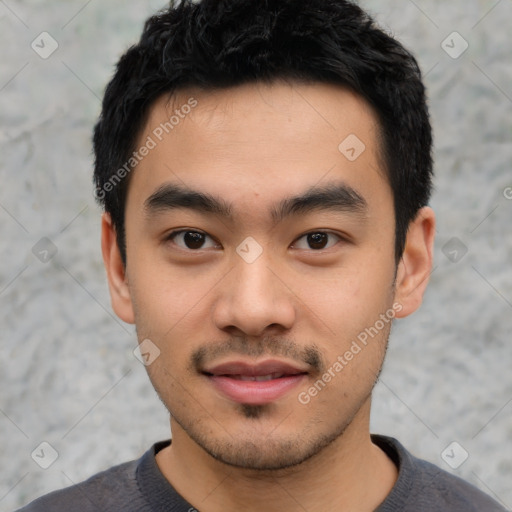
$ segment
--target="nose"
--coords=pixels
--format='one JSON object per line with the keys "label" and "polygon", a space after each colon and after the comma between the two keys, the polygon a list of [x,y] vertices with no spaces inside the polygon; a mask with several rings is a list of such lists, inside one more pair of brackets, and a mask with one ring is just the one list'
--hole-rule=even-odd
{"label": "nose", "polygon": [[290,330],[295,321],[296,313],[292,292],[277,270],[271,268],[269,260],[262,255],[254,262],[248,263],[241,258],[235,262],[235,267],[219,285],[219,294],[214,306],[213,319],[216,326],[232,335],[261,336],[270,330],[283,331]]}

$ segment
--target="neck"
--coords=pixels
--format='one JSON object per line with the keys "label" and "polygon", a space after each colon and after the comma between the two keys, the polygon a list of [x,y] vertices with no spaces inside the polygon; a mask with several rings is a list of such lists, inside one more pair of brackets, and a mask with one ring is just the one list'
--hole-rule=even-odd
{"label": "neck", "polygon": [[370,399],[342,435],[316,455],[299,465],[288,469],[272,471],[259,471],[233,467],[214,459],[192,440],[176,423],[171,420],[173,435],[172,445],[157,453],[157,463],[166,478],[181,496],[201,511],[208,512],[244,510],[249,512],[264,510],[269,512],[286,510],[291,512],[307,510],[311,512],[345,509],[363,512],[375,510],[390,492],[397,478],[397,468],[382,450],[371,442],[369,427]]}

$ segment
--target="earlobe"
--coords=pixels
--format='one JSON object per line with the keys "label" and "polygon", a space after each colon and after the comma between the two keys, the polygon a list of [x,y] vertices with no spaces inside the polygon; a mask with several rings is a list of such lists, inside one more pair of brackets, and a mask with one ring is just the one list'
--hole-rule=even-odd
{"label": "earlobe", "polygon": [[134,318],[133,307],[125,267],[123,262],[121,256],[117,241],[116,232],[109,214],[105,212],[102,216],[101,237],[102,253],[107,276],[111,299],[112,307],[114,311],[120,319],[127,323],[134,324]]}
{"label": "earlobe", "polygon": [[421,208],[416,217],[409,225],[404,251],[398,266],[395,290],[395,301],[401,304],[402,308],[395,317],[404,317],[409,315],[420,307],[432,268],[433,256],[433,247],[435,235],[435,216],[433,210],[429,207]]}

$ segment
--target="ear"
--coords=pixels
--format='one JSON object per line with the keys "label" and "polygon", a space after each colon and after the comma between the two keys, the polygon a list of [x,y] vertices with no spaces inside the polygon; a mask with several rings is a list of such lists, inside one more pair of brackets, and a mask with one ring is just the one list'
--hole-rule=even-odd
{"label": "ear", "polygon": [[432,267],[433,257],[433,248],[435,233],[435,215],[431,207],[422,207],[416,217],[409,225],[404,252],[398,266],[395,290],[395,301],[402,305],[402,309],[396,313],[396,317],[406,317],[415,311],[420,307],[426,287],[428,283]]}
{"label": "ear", "polygon": [[102,216],[101,237],[102,253],[107,276],[111,299],[112,307],[114,311],[120,319],[127,323],[134,324],[134,315],[129,286],[125,267],[123,262],[121,256],[117,241],[116,232],[109,214],[105,212]]}

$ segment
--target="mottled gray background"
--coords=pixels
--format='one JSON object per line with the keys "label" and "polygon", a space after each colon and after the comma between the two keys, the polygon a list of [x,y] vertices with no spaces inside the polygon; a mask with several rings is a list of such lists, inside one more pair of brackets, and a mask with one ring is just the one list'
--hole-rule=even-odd
{"label": "mottled gray background", "polygon": [[[106,467],[140,456],[154,441],[168,437],[168,417],[145,375],[145,369],[132,355],[136,342],[133,329],[116,319],[111,310],[100,253],[99,236],[100,212],[92,198],[90,131],[99,112],[101,95],[120,54],[138,38],[144,19],[164,2],[136,0],[0,0],[0,234],[0,468],[0,510],[9,511],[48,491],[75,483]],[[439,218],[434,270],[422,309],[412,317],[396,322],[385,368],[375,392],[372,431],[397,436],[413,452],[465,478],[512,508],[512,235],[512,173],[512,0],[388,1],[362,1],[377,19],[415,52],[426,75],[436,139],[436,190],[432,202]],[[58,452],[58,459],[44,471],[30,455],[45,440]],[[42,59],[30,46],[46,30],[60,45],[48,59]],[[440,456],[452,441],[459,443],[446,460],[460,462],[465,449],[470,456],[454,470]]]}

